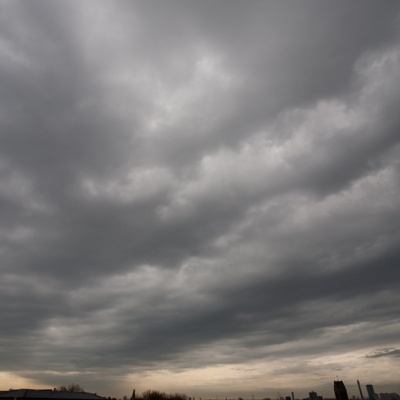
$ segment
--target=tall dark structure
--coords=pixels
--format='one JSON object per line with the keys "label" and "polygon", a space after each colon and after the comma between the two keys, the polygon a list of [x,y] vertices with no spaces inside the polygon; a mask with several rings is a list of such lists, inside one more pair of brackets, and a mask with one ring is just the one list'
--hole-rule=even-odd
{"label": "tall dark structure", "polygon": [[357,380],[357,382],[361,398],[361,400],[364,400],[364,398],[361,387],[359,380]]}
{"label": "tall dark structure", "polygon": [[334,388],[335,396],[336,400],[349,400],[347,390],[343,382],[344,381],[334,381]]}
{"label": "tall dark structure", "polygon": [[372,384],[367,384],[366,386],[368,394],[370,400],[375,400],[375,393],[374,388]]}

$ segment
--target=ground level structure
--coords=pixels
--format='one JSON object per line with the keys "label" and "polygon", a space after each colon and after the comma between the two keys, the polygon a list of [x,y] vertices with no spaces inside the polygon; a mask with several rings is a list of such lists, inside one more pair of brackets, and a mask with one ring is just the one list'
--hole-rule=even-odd
{"label": "ground level structure", "polygon": [[44,389],[40,390],[28,389],[16,389],[18,390],[0,391],[0,400],[17,400],[21,399],[28,400],[104,400],[105,398],[92,393],[82,392],[75,392],[61,391],[53,389]]}

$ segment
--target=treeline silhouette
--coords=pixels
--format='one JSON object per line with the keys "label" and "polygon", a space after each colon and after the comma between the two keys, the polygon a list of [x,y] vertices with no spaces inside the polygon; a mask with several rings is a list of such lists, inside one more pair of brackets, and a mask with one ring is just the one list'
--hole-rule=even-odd
{"label": "treeline silhouette", "polygon": [[83,387],[78,384],[74,384],[74,383],[67,386],[61,386],[55,390],[62,392],[79,392],[84,393],[85,391]]}
{"label": "treeline silhouette", "polygon": [[141,395],[142,400],[187,400],[189,399],[187,395],[185,394],[178,393],[172,394],[167,394],[164,392],[162,392],[154,390],[147,390]]}

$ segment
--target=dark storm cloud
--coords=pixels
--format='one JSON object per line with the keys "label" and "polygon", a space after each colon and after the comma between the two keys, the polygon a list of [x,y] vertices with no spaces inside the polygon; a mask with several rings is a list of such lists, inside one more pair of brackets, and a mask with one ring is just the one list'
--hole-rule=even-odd
{"label": "dark storm cloud", "polygon": [[[26,3],[2,1],[0,16],[0,239],[1,268],[0,313],[2,321],[0,371],[11,371],[56,387],[62,374],[81,379],[84,388],[115,389],[130,374],[160,370],[179,371],[218,365],[245,365],[252,362],[271,362],[294,356],[299,360],[289,368],[277,367],[270,374],[299,374],[325,354],[360,352],[373,360],[397,354],[399,322],[399,241],[398,199],[400,182],[399,155],[400,50],[398,24],[400,12],[397,2],[376,3],[268,2],[119,2],[87,1],[80,3],[38,1]],[[334,359],[319,374],[346,367],[343,361]],[[113,377],[115,384],[101,382],[103,376]]]}

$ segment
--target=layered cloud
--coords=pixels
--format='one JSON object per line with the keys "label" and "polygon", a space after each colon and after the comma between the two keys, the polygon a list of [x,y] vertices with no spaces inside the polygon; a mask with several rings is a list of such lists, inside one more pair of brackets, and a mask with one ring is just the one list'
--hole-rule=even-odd
{"label": "layered cloud", "polygon": [[193,396],[240,395],[275,396],[277,391],[315,390],[332,397],[331,382],[338,374],[356,394],[355,379],[361,378],[395,391],[399,341],[399,233],[400,81],[399,8],[396,2],[288,3],[284,2],[88,1],[81,3],[39,1],[31,2],[0,2],[0,255],[0,314],[3,328],[0,337],[0,382],[3,389],[18,386],[58,386],[76,382],[93,392],[122,396],[135,388],[184,391]]}

